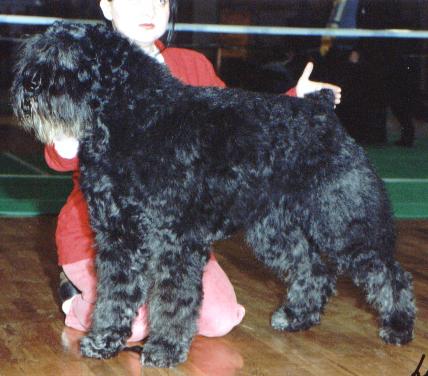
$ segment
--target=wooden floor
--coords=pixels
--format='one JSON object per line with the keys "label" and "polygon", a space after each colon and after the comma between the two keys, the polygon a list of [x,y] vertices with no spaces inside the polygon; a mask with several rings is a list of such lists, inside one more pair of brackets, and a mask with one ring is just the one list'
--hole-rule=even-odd
{"label": "wooden floor", "polygon": [[[377,335],[376,317],[364,301],[362,294],[345,278],[340,278],[337,296],[330,301],[320,326],[303,333],[279,333],[269,327],[269,318],[281,298],[281,285],[253,260],[239,236],[216,245],[219,260],[234,284],[239,301],[246,307],[247,313],[241,325],[223,338],[213,339],[198,337],[194,340],[188,362],[172,370],[141,369],[137,354],[123,351],[116,358],[105,361],[82,358],[78,351],[78,343],[81,333],[64,327],[56,293],[58,282],[58,272],[53,237],[55,225],[55,217],[46,216],[26,219],[0,218],[0,375],[189,375],[229,376],[234,375],[362,375],[411,375],[415,370],[423,353],[428,355],[428,222],[407,221],[398,223],[399,235],[397,257],[406,269],[413,273],[418,309],[415,340],[407,346],[399,347],[384,344]],[[423,376],[428,368],[428,358],[419,371]]]}

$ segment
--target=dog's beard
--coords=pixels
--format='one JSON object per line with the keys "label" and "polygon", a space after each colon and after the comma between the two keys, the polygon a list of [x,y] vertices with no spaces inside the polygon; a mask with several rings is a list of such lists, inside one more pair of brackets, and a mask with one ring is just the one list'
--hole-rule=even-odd
{"label": "dog's beard", "polygon": [[90,109],[84,104],[77,106],[73,105],[70,98],[61,97],[51,98],[50,102],[38,100],[32,98],[27,100],[25,106],[25,111],[21,109],[17,114],[20,119],[21,126],[28,131],[33,131],[36,138],[45,144],[53,144],[55,139],[58,139],[64,136],[77,138],[77,140],[81,139],[83,131],[83,124],[86,124],[91,115]]}

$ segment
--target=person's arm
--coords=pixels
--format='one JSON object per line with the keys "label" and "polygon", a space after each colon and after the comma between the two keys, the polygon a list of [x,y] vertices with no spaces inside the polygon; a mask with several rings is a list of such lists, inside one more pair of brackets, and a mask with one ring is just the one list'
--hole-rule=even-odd
{"label": "person's arm", "polygon": [[50,168],[61,172],[74,171],[78,170],[79,163],[77,155],[79,145],[77,140],[73,138],[65,138],[56,140],[54,144],[45,146],[44,154],[46,162]]}
{"label": "person's arm", "polygon": [[296,87],[294,87],[290,89],[285,93],[285,95],[295,97],[297,97]]}

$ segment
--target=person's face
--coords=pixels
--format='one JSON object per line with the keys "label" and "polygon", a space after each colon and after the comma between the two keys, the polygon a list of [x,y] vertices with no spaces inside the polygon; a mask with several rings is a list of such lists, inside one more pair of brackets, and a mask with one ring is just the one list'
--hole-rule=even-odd
{"label": "person's face", "polygon": [[142,46],[148,46],[163,35],[167,28],[170,13],[168,0],[101,0],[100,3],[104,16],[113,23],[114,28],[133,41]]}

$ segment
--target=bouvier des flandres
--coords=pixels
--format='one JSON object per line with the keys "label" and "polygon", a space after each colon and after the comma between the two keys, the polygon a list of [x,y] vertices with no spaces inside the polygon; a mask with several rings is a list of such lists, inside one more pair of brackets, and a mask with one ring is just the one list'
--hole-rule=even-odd
{"label": "bouvier des flandres", "polygon": [[361,149],[346,133],[335,116],[331,92],[304,99],[252,93],[234,89],[188,87],[171,76],[166,68],[109,27],[55,24],[44,33],[27,40],[20,51],[12,91],[14,109],[23,126],[34,130],[40,140],[48,144],[59,134],[74,136],[80,141],[81,186],[87,200],[97,247],[98,295],[91,331],[81,342],[81,352],[88,357],[109,358],[124,347],[138,308],[146,302],[149,307],[150,335],[141,354],[143,365],[172,366],[186,360],[202,298],[201,277],[212,243],[242,229],[257,258],[288,284],[287,297],[272,317],[271,324],[277,330],[295,331],[307,329],[320,322],[320,316],[328,299],[335,291],[336,275],[348,271],[356,285],[361,286],[380,316],[380,337],[388,343],[403,344],[412,339],[415,314],[411,277],[394,259],[395,234],[390,206],[383,184]]}

